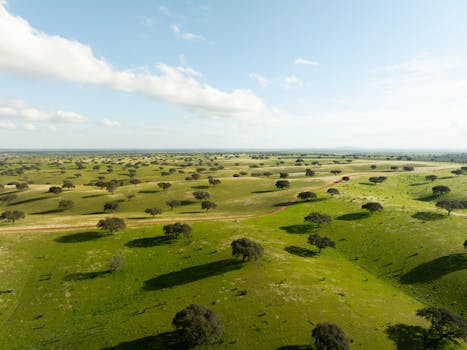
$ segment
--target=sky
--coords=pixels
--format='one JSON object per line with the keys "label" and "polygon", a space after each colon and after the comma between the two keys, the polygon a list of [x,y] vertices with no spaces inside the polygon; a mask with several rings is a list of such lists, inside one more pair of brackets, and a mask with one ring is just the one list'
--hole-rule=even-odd
{"label": "sky", "polygon": [[467,150],[467,0],[401,0],[381,1],[296,0],[292,1],[258,0],[213,1],[93,0],[67,1],[0,0],[0,148],[128,148],[132,149],[241,148],[306,149],[329,148],[410,149]]}

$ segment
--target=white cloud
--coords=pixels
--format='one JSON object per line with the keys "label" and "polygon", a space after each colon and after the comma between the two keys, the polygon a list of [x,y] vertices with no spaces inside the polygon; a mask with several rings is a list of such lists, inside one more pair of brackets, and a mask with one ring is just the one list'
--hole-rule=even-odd
{"label": "white cloud", "polygon": [[161,5],[160,7],[159,5],[159,12],[160,12],[165,15],[168,16],[172,15],[171,14],[169,9],[165,6]]}
{"label": "white cloud", "polygon": [[3,129],[12,130],[16,129],[16,124],[9,122],[0,122],[0,129]]}
{"label": "white cloud", "polygon": [[320,64],[316,61],[306,59],[302,58],[297,58],[294,62],[295,64],[304,65],[317,65]]}
{"label": "white cloud", "polygon": [[139,19],[139,24],[144,27],[150,28],[154,26],[155,24],[156,23],[154,18],[146,16],[141,16]]}
{"label": "white cloud", "polygon": [[284,89],[287,91],[293,88],[303,87],[303,83],[300,79],[293,75],[292,75],[284,78]]}
{"label": "white cloud", "polygon": [[56,119],[62,122],[76,123],[80,123],[88,121],[88,117],[85,116],[78,113],[73,112],[61,111],[60,110],[55,113],[55,119]]}
{"label": "white cloud", "polygon": [[260,86],[264,88],[265,87],[269,85],[270,81],[263,76],[257,73],[250,73],[249,76],[249,78],[254,79]]}
{"label": "white cloud", "polygon": [[120,122],[111,120],[104,118],[106,119],[101,120],[101,122],[100,122],[103,126],[110,127],[115,127],[120,126]]}
{"label": "white cloud", "polygon": [[[238,118],[244,121],[269,123],[270,120],[278,118],[277,114],[267,107],[261,99],[248,89],[237,89],[230,92],[222,91],[200,81],[194,70],[189,71],[186,66],[182,70],[163,64],[156,65],[160,74],[151,74],[147,72],[123,71],[114,70],[104,59],[97,58],[90,47],[76,41],[57,36],[49,35],[34,28],[24,19],[11,15],[4,7],[0,5],[0,70],[28,77],[39,78],[37,77],[52,78],[83,83],[104,85],[120,91],[139,93],[157,99],[173,103],[182,106],[199,115]],[[180,35],[184,34],[178,27],[173,27]]]}
{"label": "white cloud", "polygon": [[205,38],[202,35],[196,34],[189,32],[182,31],[180,27],[178,25],[174,24],[170,26],[171,29],[175,34],[178,37],[185,40],[200,40]]}

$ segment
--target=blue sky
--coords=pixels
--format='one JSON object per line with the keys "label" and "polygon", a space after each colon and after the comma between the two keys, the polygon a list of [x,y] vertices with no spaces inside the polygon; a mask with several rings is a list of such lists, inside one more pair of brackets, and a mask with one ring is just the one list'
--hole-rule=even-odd
{"label": "blue sky", "polygon": [[467,1],[175,1],[52,1],[0,0],[0,148],[332,148],[336,147],[436,149],[466,149],[467,129],[467,44]]}

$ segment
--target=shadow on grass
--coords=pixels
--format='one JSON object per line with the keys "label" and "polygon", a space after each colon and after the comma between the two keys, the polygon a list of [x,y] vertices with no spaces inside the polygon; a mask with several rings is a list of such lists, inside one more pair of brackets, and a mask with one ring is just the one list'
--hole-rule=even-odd
{"label": "shadow on grass", "polygon": [[417,183],[409,184],[409,186],[417,186],[426,185],[430,182],[419,182],[421,183]]}
{"label": "shadow on grass", "polygon": [[309,345],[287,345],[276,348],[276,350],[312,350],[312,347]]}
{"label": "shadow on grass", "polygon": [[395,324],[387,327],[385,331],[389,339],[395,343],[397,350],[426,350],[430,349],[435,350],[447,349],[448,341],[440,338],[430,332],[430,331],[419,326],[415,326],[402,324]]}
{"label": "shadow on grass", "polygon": [[446,218],[447,216],[444,215],[439,213],[429,212],[418,212],[414,214],[410,217],[423,221],[434,221]]}
{"label": "shadow on grass", "polygon": [[182,200],[181,202],[180,200],[180,205],[183,206],[189,205],[192,204],[197,203],[196,201],[186,200]]}
{"label": "shadow on grass", "polygon": [[26,199],[19,201],[13,202],[8,204],[8,206],[18,205],[23,204],[30,203],[47,199],[52,197],[46,196],[48,197],[37,197]]}
{"label": "shadow on grass", "polygon": [[311,226],[306,224],[296,224],[298,225],[294,225],[284,226],[280,227],[280,229],[285,231],[290,234],[304,234],[312,232],[314,229],[315,228]]}
{"label": "shadow on grass", "polygon": [[43,211],[31,213],[31,215],[44,215],[49,214],[60,213],[64,211],[63,209],[53,209],[49,210]]}
{"label": "shadow on grass", "polygon": [[288,253],[302,257],[312,257],[318,255],[318,253],[314,251],[309,249],[296,246],[288,246],[284,248]]}
{"label": "shadow on grass", "polygon": [[253,191],[250,193],[257,194],[268,193],[275,192],[275,190],[259,190],[257,191]]}
{"label": "shadow on grass", "polygon": [[439,196],[436,196],[432,194],[430,195],[429,195],[422,197],[417,198],[416,200],[425,202],[429,202],[439,198]]}
{"label": "shadow on grass", "polygon": [[136,220],[151,219],[155,219],[151,216],[141,216],[139,217],[127,217],[128,220]]}
{"label": "shadow on grass", "polygon": [[54,241],[61,243],[77,243],[81,242],[97,240],[98,239],[110,235],[97,231],[94,231],[90,232],[83,232],[65,235],[55,238]]}
{"label": "shadow on grass", "polygon": [[65,281],[77,281],[93,279],[100,277],[103,277],[110,273],[109,269],[104,271],[86,272],[82,272],[74,273],[66,275],[63,279]]}
{"label": "shadow on grass", "polygon": [[442,277],[447,274],[465,269],[467,269],[467,253],[458,253],[441,257],[422,264],[414,268],[405,274],[400,279],[401,283],[405,284],[424,283],[433,281]]}
{"label": "shadow on grass", "polygon": [[358,212],[354,213],[351,213],[342,215],[336,218],[337,220],[348,221],[358,220],[367,218],[371,215],[367,212]]}
{"label": "shadow on grass", "polygon": [[138,193],[147,194],[151,194],[158,193],[161,191],[155,190],[140,190],[142,191],[138,191]]}
{"label": "shadow on grass", "polygon": [[94,198],[98,197],[105,196],[105,194],[95,194],[91,195],[88,195],[80,197],[83,199]]}
{"label": "shadow on grass", "polygon": [[153,237],[141,238],[130,241],[125,244],[125,246],[132,248],[144,248],[165,245],[170,244],[174,242],[175,240],[173,237],[169,236],[155,236],[157,237]]}
{"label": "shadow on grass", "polygon": [[104,211],[97,211],[95,212],[87,213],[81,215],[97,215],[107,213]]}
{"label": "shadow on grass", "polygon": [[180,214],[198,214],[203,212],[201,211],[183,211],[185,212],[180,212]]}
{"label": "shadow on grass", "polygon": [[375,186],[375,184],[370,182],[361,182],[358,184],[362,185],[371,186]]}
{"label": "shadow on grass", "polygon": [[181,333],[177,331],[167,332],[163,333],[153,336],[149,336],[138,339],[132,341],[124,342],[112,347],[103,348],[102,350],[153,350],[157,349],[174,350],[187,350],[192,348],[187,344],[183,342],[182,338]]}
{"label": "shadow on grass", "polygon": [[206,185],[199,185],[197,186],[193,186],[190,188],[195,189],[207,189],[210,187]]}
{"label": "shadow on grass", "polygon": [[198,281],[202,279],[226,273],[233,270],[237,270],[242,268],[242,262],[234,259],[226,259],[202,265],[195,266],[161,275],[145,281],[144,284],[143,289],[150,291],[154,291]]}
{"label": "shadow on grass", "polygon": [[292,201],[277,203],[272,206],[274,207],[281,207],[293,205],[308,203],[319,202],[327,200],[327,198],[316,198],[316,199],[305,201]]}

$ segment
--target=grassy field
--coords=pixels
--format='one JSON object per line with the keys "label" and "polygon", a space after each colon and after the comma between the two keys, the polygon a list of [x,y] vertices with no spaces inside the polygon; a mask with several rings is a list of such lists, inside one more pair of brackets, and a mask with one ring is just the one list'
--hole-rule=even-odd
{"label": "grassy field", "polygon": [[[226,327],[221,343],[205,348],[222,349],[296,349],[310,343],[312,327],[320,322],[336,322],[352,340],[351,349],[420,349],[419,344],[406,345],[402,333],[398,344],[388,339],[386,327],[399,323],[427,327],[428,323],[415,315],[416,310],[428,305],[443,307],[462,315],[467,313],[467,255],[463,246],[466,237],[467,213],[463,209],[448,215],[434,206],[438,199],[431,196],[431,187],[440,184],[449,186],[452,192],[441,197],[467,201],[467,179],[465,175],[455,176],[449,172],[461,164],[362,159],[320,158],[316,155],[269,155],[267,159],[256,159],[243,155],[148,155],[18,157],[4,160],[3,171],[35,163],[40,169],[25,170],[21,175],[1,175],[1,183],[30,182],[30,190],[18,192],[8,185],[0,196],[13,191],[19,198],[3,205],[1,210],[22,210],[27,214],[24,220],[0,226],[0,255],[2,278],[0,285],[0,349],[177,349],[177,335],[170,323],[174,314],[192,302],[214,309]],[[244,263],[231,257],[230,241],[246,236],[262,244],[266,253],[261,260]],[[192,221],[193,238],[169,239],[162,231],[163,222]],[[121,216],[131,227],[111,235],[94,228],[97,220],[107,216]],[[317,232],[336,241],[337,249],[324,249],[321,253],[307,242],[308,235]],[[191,194],[197,190],[209,191],[218,208],[205,213]],[[334,222],[319,228],[304,223],[303,217],[314,211],[330,215]],[[113,193],[90,185],[98,176],[124,181]],[[50,186],[62,184],[68,177],[77,187],[55,195],[47,192]],[[108,273],[110,259],[117,253],[125,258],[123,271]],[[290,201],[299,191],[314,190],[319,198],[309,202]],[[145,224],[151,218],[143,213],[146,207],[161,207],[166,211],[150,225]],[[378,201],[385,207],[382,212],[368,214],[360,206],[367,201]],[[291,188],[284,190],[274,189],[280,172],[288,172]],[[112,213],[102,213],[104,201],[120,200],[120,208]],[[142,180],[140,185],[130,185],[127,164],[137,165],[135,178]],[[65,211],[56,211],[59,199],[74,200],[75,208]],[[164,204],[167,199],[184,200],[184,205],[171,210]],[[369,176],[388,176],[384,183],[375,185],[368,182]],[[203,167],[200,180],[186,181],[186,177]],[[221,184],[211,187],[206,179],[210,175],[221,180]],[[331,198],[326,192],[331,185],[341,193]],[[437,174],[438,180],[429,183],[424,179],[426,174]],[[173,185],[163,192],[156,184],[162,181]],[[305,177],[305,168],[314,169],[315,177]],[[76,161],[85,161],[84,169],[77,170]],[[252,172],[272,172],[265,176],[251,176]],[[350,182],[336,182],[346,175],[351,177]],[[405,165],[413,166],[415,171],[401,171]],[[113,170],[110,174],[104,170],[111,163]],[[171,168],[177,169],[168,175],[161,174]],[[243,170],[249,175],[232,177]],[[339,175],[330,174],[333,169],[342,170]],[[136,195],[130,200],[125,199],[128,192]],[[73,229],[88,224],[86,229]],[[59,231],[47,230],[48,225]]]}

